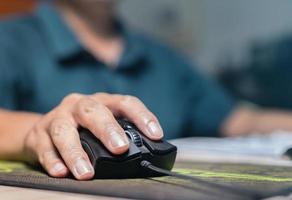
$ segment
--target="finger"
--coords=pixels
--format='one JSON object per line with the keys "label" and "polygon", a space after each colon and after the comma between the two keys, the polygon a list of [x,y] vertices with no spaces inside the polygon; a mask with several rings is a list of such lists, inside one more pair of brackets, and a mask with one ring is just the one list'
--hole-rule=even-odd
{"label": "finger", "polygon": [[52,143],[50,138],[48,134],[43,129],[42,133],[37,133],[40,134],[42,138],[41,143],[40,142],[38,146],[37,144],[37,151],[36,149],[38,159],[40,163],[43,167],[49,174],[50,175],[54,177],[63,177],[67,176],[69,171],[68,169],[60,157],[53,144]]}
{"label": "finger", "polygon": [[52,121],[50,128],[50,135],[55,145],[62,157],[68,167],[75,177],[77,179],[82,180],[86,180],[91,179],[94,175],[94,170],[85,151],[82,148],[79,136],[75,123],[73,121],[71,116],[67,115],[63,115],[62,117],[57,118]]}
{"label": "finger", "polygon": [[74,116],[77,122],[82,126],[89,129],[113,154],[119,154],[123,153],[128,150],[129,146],[129,142],[127,137],[125,134],[123,129],[118,124],[110,110],[101,104],[98,103],[94,100],[90,98],[83,98],[78,104],[74,112]]}
{"label": "finger", "polygon": [[[109,98],[108,97],[107,102],[109,102],[107,106],[117,115],[121,115],[121,116],[125,117],[135,124],[145,135],[151,139],[156,140],[160,140],[163,136],[163,131],[160,124],[158,120],[153,113],[148,110],[148,108],[137,98],[132,96],[110,95],[113,96]],[[105,100],[105,96],[103,99]],[[101,99],[103,98],[98,98]]]}

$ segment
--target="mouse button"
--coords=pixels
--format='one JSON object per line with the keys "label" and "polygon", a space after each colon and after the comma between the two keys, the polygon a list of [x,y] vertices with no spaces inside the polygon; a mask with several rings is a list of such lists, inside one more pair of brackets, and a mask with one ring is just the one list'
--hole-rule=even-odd
{"label": "mouse button", "polygon": [[144,136],[142,136],[144,145],[148,148],[151,153],[156,154],[166,154],[170,152],[176,151],[177,150],[176,146],[173,145],[165,141],[161,140],[157,141],[153,141]]}
{"label": "mouse button", "polygon": [[87,129],[82,128],[82,129],[79,130],[79,134],[81,143],[84,149],[88,155],[90,157],[93,159],[92,162],[97,159],[111,157],[110,153],[107,151],[105,146]]}
{"label": "mouse button", "polygon": [[129,149],[127,155],[127,159],[132,159],[134,157],[140,156],[142,152],[141,151],[135,144],[130,142]]}
{"label": "mouse button", "polygon": [[141,155],[141,153],[140,149],[136,147],[137,146],[132,143],[130,143],[128,151],[120,155],[115,155],[111,153],[107,150],[108,154],[109,155],[103,156],[98,160],[101,160],[113,162],[123,162],[132,159]]}
{"label": "mouse button", "polygon": [[142,138],[139,133],[139,132],[133,129],[128,129],[130,130],[125,130],[126,135],[127,135],[132,142],[138,147],[141,147],[143,145]]}
{"label": "mouse button", "polygon": [[90,158],[91,162],[94,164],[99,160],[123,161],[136,156],[139,156],[141,153],[140,149],[129,139],[129,150],[123,154],[121,155],[115,155],[110,152],[92,133],[88,130],[80,127],[79,132],[80,140],[83,147],[86,152]]}
{"label": "mouse button", "polygon": [[108,157],[112,157],[111,156],[105,149],[104,145],[96,138],[92,138],[92,140],[84,140],[84,138],[81,138],[81,143],[83,148],[89,157],[92,162],[93,163],[94,163],[96,159]]}
{"label": "mouse button", "polygon": [[85,141],[81,139],[81,143],[82,147],[88,156],[92,164],[93,163],[94,163],[97,157],[95,153],[93,152],[89,144]]}
{"label": "mouse button", "polygon": [[83,128],[79,128],[78,131],[79,131],[79,135],[80,139],[82,139],[86,141],[89,140],[91,140],[91,135],[92,135],[88,129]]}
{"label": "mouse button", "polygon": [[135,125],[123,119],[119,119],[117,120],[120,126],[125,130],[130,129],[134,129],[135,127]]}
{"label": "mouse button", "polygon": [[286,153],[285,151],[283,155],[289,158],[290,159],[292,159],[292,148],[288,148],[286,151]]}
{"label": "mouse button", "polygon": [[82,128],[83,129],[79,129],[79,134],[80,140],[82,145],[85,145],[86,149],[90,150],[93,154],[94,151],[93,150],[92,151],[93,147],[98,140],[89,130]]}
{"label": "mouse button", "polygon": [[151,154],[151,153],[148,148],[144,145],[139,148],[142,154]]}

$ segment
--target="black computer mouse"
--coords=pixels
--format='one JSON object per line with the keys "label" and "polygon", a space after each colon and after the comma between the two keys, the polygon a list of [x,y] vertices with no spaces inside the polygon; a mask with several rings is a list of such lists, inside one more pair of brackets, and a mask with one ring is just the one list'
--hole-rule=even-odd
{"label": "black computer mouse", "polygon": [[292,148],[288,148],[283,154],[283,156],[287,157],[288,159],[292,160]]}
{"label": "black computer mouse", "polygon": [[83,148],[88,155],[92,164],[95,169],[95,178],[106,178],[110,179],[119,178],[140,178],[160,176],[164,174],[145,169],[141,166],[141,162],[145,160],[162,169],[171,170],[175,161],[177,150],[175,146],[163,140],[155,141],[150,140],[139,131],[135,125],[123,119],[119,119],[118,121],[120,125],[124,130],[128,137],[130,143],[128,151],[121,155],[114,155],[109,151],[106,148],[90,131],[84,128],[79,129],[80,140]]}

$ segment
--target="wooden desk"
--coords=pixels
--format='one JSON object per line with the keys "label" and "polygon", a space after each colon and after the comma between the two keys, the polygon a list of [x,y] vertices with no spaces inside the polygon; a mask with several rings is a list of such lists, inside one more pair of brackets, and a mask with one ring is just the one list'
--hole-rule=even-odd
{"label": "wooden desk", "polygon": [[81,194],[67,193],[52,191],[43,190],[35,189],[20,188],[16,187],[0,186],[0,199],[11,200],[60,200],[58,199],[67,200],[91,200],[95,199],[104,200],[109,200],[116,199],[118,198],[114,198],[99,196],[83,195]]}

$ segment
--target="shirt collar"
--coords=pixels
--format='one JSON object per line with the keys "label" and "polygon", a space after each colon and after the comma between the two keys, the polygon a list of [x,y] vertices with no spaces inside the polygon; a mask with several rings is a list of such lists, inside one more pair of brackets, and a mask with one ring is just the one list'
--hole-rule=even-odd
{"label": "shirt collar", "polygon": [[141,42],[141,38],[133,32],[129,31],[126,26],[120,23],[119,24],[121,33],[123,36],[125,45],[124,48],[123,52],[118,65],[118,68],[123,69],[127,69],[132,67],[136,65],[134,64],[140,63],[146,59],[146,48],[143,42]]}
{"label": "shirt collar", "polygon": [[[77,55],[82,52],[86,51],[78,39],[67,25],[53,5],[49,3],[40,3],[36,11],[36,16],[40,23],[41,27],[44,32],[45,37],[50,49],[55,57],[59,59],[66,59],[71,58]],[[118,66],[118,68],[123,69],[130,68],[145,58],[145,47],[140,43],[138,38],[132,33],[126,29],[126,27],[119,23],[119,28],[123,37],[124,37],[125,45],[124,50],[120,59]]]}
{"label": "shirt collar", "polygon": [[50,50],[51,50],[54,56],[61,59],[66,57],[77,53],[82,50],[82,46],[76,37],[73,33],[65,23],[56,9],[49,3],[40,3],[36,11],[37,20],[39,18],[40,25],[45,36],[46,42],[48,42]]}

